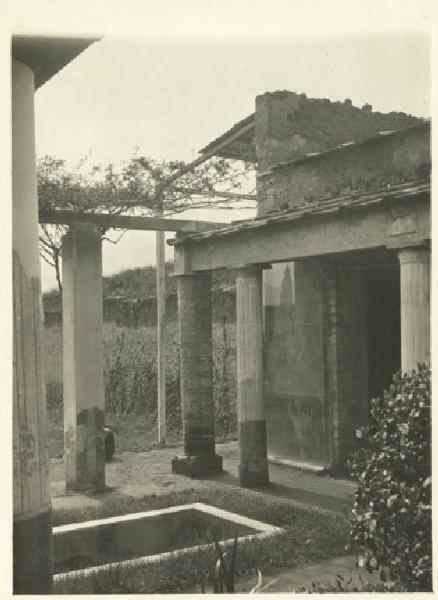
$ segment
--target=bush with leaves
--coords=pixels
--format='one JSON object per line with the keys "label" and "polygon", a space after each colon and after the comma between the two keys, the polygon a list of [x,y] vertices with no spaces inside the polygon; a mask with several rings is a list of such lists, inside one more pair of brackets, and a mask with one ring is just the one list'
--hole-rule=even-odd
{"label": "bush with leaves", "polygon": [[360,560],[369,571],[379,571],[383,581],[390,580],[403,586],[409,591],[430,591],[432,587],[431,494],[431,470],[430,367],[419,365],[418,369],[409,374],[396,374],[388,392],[371,402],[369,427],[360,429],[357,433],[365,442],[365,447],[357,452],[352,460],[352,473],[358,480],[352,517],[352,543],[361,547],[364,553]]}

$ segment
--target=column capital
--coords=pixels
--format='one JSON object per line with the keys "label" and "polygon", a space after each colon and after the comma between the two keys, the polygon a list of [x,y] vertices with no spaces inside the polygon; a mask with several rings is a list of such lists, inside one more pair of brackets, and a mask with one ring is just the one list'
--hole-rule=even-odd
{"label": "column capital", "polygon": [[246,276],[254,276],[260,273],[264,270],[268,270],[272,268],[270,263],[256,263],[254,264],[248,264],[237,267],[235,267],[229,270],[233,272],[237,275]]}
{"label": "column capital", "polygon": [[206,270],[208,271],[185,271],[184,273],[178,272],[180,273],[172,273],[169,275],[170,277],[179,278],[179,277],[184,278],[194,277],[211,276],[212,271]]}
{"label": "column capital", "polygon": [[78,239],[90,241],[94,244],[94,239],[101,243],[101,236],[97,229],[96,225],[92,223],[74,223],[69,226],[67,231],[62,237],[62,244],[69,244],[74,243],[73,240],[78,240]]}
{"label": "column capital", "polygon": [[430,247],[425,245],[420,246],[408,247],[399,249],[398,256],[400,264],[415,263],[428,263],[430,260]]}

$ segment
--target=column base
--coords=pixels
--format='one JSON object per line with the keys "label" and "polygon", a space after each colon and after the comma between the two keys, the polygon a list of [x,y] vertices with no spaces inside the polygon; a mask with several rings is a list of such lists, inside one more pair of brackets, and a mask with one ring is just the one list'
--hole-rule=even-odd
{"label": "column base", "polygon": [[252,421],[244,421],[239,423],[239,452],[240,456],[239,473],[239,478],[241,487],[263,487],[269,485],[269,471],[267,455],[266,420],[254,420]]}
{"label": "column base", "polygon": [[50,594],[52,590],[52,526],[51,509],[49,508],[41,512],[15,516],[13,524],[13,594]]}
{"label": "column base", "polygon": [[185,455],[177,455],[172,460],[172,473],[200,479],[204,478],[208,476],[220,474],[223,470],[223,457],[215,454],[210,454],[208,455],[195,455],[191,456]]}
{"label": "column base", "polygon": [[88,493],[93,494],[99,494],[100,492],[104,492],[109,489],[105,482],[101,483],[95,483],[88,481],[83,482],[77,481],[66,481],[65,486],[65,491],[70,492],[82,494]]}
{"label": "column base", "polygon": [[85,491],[89,490],[100,491],[105,490],[105,436],[104,427],[105,415],[103,409],[96,407],[81,409],[77,414],[75,424],[65,423],[64,442],[64,459],[66,474],[66,491]]}
{"label": "column base", "polygon": [[269,485],[269,474],[267,470],[263,469],[258,472],[249,470],[243,466],[239,464],[239,482],[241,487],[248,488],[252,488],[265,487]]}

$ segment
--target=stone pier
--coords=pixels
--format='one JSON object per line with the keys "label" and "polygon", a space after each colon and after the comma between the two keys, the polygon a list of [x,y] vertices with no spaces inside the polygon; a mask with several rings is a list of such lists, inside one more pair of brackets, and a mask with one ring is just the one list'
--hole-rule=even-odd
{"label": "stone pier", "polygon": [[236,337],[237,359],[237,390],[239,445],[239,475],[241,487],[255,487],[267,485],[269,481],[267,454],[266,423],[264,409],[263,386],[263,348],[262,295],[262,269],[256,266],[236,270]]}
{"label": "stone pier", "polygon": [[172,472],[198,478],[222,472],[222,457],[215,454],[215,435],[212,370],[212,332],[211,309],[211,278],[209,273],[205,274],[191,274],[178,276],[178,301],[181,377],[181,392],[183,424],[184,454],[175,457],[172,462]]}
{"label": "stone pier", "polygon": [[52,587],[52,553],[51,504],[49,490],[46,427],[46,405],[42,340],[42,313],[38,240],[38,210],[34,131],[34,76],[32,70],[20,61],[12,61],[12,202],[13,274],[13,590],[14,594],[50,594]]}
{"label": "stone pier", "polygon": [[66,489],[71,490],[102,489],[105,485],[104,426],[103,350],[102,331],[103,326],[101,237],[94,225],[82,224],[72,226],[69,232],[64,236],[62,252],[63,264],[63,368],[64,424],[64,459],[66,471]]}
{"label": "stone pier", "polygon": [[426,247],[410,247],[399,250],[401,306],[401,365],[403,371],[408,372],[416,368],[418,363],[430,363],[430,250]]}

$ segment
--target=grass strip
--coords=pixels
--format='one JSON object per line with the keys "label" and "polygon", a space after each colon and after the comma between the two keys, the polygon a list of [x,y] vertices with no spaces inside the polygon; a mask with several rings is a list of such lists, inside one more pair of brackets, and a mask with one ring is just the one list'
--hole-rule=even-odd
{"label": "grass strip", "polygon": [[[203,490],[191,490],[172,493],[166,496],[147,496],[141,499],[114,497],[108,499],[104,506],[88,509],[56,510],[53,515],[54,525],[77,522],[133,512],[150,510],[194,502],[201,502],[284,528],[284,533],[268,539],[241,541],[238,545],[235,569],[237,578],[252,576],[257,577],[257,568],[265,575],[273,575],[283,570],[314,562],[345,553],[344,547],[348,541],[348,521],[345,517],[295,505],[290,501],[268,498],[248,490],[222,489]],[[56,583],[54,593],[62,594],[101,593],[183,593],[210,591],[213,584],[212,577],[217,557],[213,544],[211,549],[187,554],[182,553],[163,562],[133,567],[115,567],[85,579],[66,577]]]}

